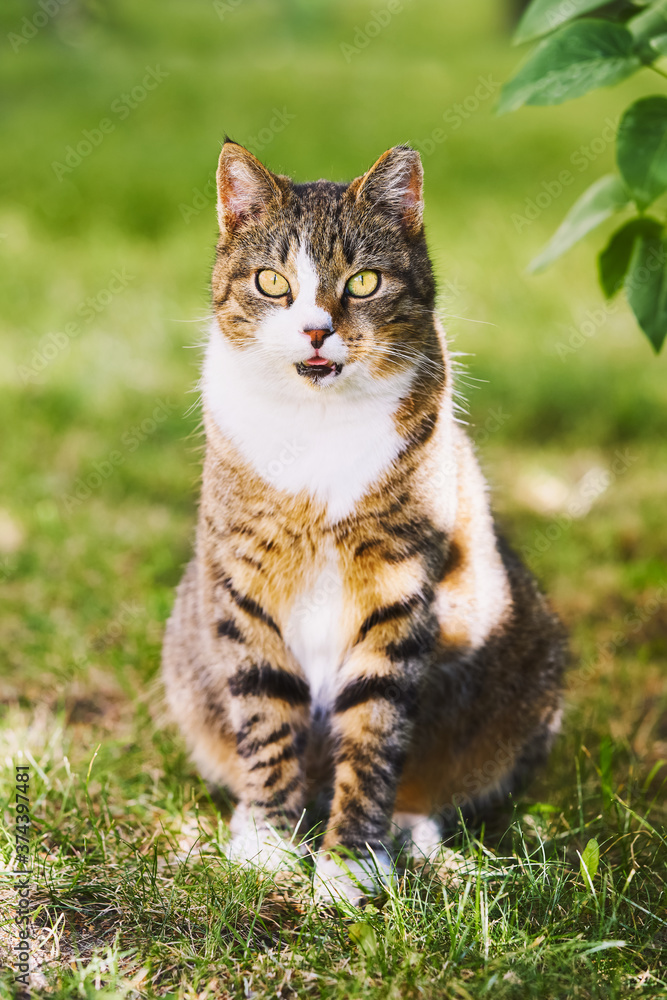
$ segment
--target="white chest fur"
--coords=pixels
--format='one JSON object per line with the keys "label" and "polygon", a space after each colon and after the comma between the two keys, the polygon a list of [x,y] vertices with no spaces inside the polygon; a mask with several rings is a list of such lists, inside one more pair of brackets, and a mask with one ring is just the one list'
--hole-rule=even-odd
{"label": "white chest fur", "polygon": [[312,711],[315,715],[319,710],[325,711],[330,707],[334,692],[335,678],[344,656],[342,620],[343,608],[343,586],[336,556],[333,550],[328,553],[321,570],[312,583],[295,601],[284,634],[285,640],[303,671],[310,686]]}
{"label": "white chest fur", "polygon": [[408,372],[375,382],[366,372],[345,372],[340,385],[320,389],[301,383],[292,366],[272,366],[253,349],[246,352],[230,346],[214,322],[205,360],[203,385],[205,401],[222,433],[231,440],[257,473],[277,488],[295,495],[303,491],[325,503],[332,523],[349,515],[358,501],[395,459],[403,442],[392,419],[400,401],[408,391],[412,376]]}

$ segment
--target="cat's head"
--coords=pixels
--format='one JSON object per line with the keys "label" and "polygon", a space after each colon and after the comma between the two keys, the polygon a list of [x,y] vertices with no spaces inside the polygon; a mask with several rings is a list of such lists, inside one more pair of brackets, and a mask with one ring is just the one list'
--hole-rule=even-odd
{"label": "cat's head", "polygon": [[261,376],[293,393],[381,389],[382,381],[424,371],[424,361],[439,353],[433,315],[435,288],[423,230],[422,164],[417,152],[403,145],[387,150],[367,172],[347,185],[323,181],[296,185],[288,178],[271,172],[243,147],[229,140],[223,146],[217,173],[220,237],[213,274],[213,298],[219,329],[231,345],[244,353]]}

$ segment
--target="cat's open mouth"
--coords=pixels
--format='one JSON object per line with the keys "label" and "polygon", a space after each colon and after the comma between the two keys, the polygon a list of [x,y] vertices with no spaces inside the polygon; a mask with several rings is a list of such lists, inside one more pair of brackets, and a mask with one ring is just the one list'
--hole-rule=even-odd
{"label": "cat's open mouth", "polygon": [[342,370],[343,365],[339,363],[335,363],[320,357],[315,357],[304,362],[300,362],[295,365],[298,374],[306,377],[315,382],[319,382],[330,376],[334,378],[338,376]]}

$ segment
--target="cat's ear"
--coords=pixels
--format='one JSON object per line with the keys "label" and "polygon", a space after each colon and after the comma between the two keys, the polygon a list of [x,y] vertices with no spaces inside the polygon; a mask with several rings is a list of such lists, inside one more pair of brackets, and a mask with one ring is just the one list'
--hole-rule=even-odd
{"label": "cat's ear", "polygon": [[399,221],[409,234],[416,235],[421,231],[423,223],[423,170],[419,153],[407,146],[396,146],[386,151],[366,173],[351,183],[349,193],[358,200],[365,200],[377,206],[388,215]]}
{"label": "cat's ear", "polygon": [[259,219],[267,210],[271,202],[281,198],[281,190],[274,175],[262,165],[256,157],[242,146],[226,138],[220,155],[217,172],[217,211],[221,234],[226,235],[239,230],[250,223]]}

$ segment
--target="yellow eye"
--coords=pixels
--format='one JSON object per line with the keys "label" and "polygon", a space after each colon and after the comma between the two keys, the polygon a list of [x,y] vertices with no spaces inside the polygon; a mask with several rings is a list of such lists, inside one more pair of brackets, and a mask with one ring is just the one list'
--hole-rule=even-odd
{"label": "yellow eye", "polygon": [[271,269],[266,269],[259,271],[256,277],[257,286],[262,293],[271,297],[280,297],[288,294],[290,290],[290,286],[288,282],[282,275]]}
{"label": "yellow eye", "polygon": [[363,270],[358,273],[349,279],[346,286],[347,290],[352,297],[363,298],[370,296],[378,287],[379,283],[379,274],[371,270]]}

